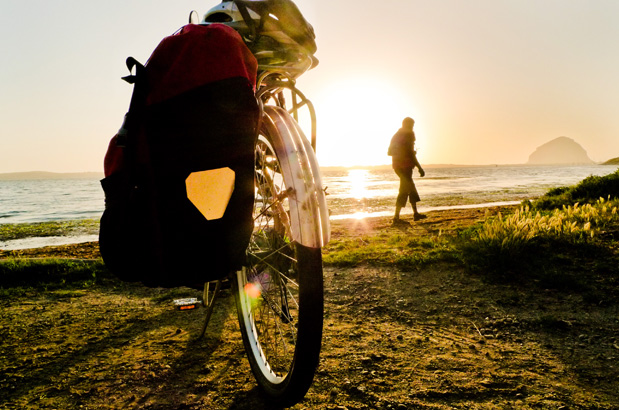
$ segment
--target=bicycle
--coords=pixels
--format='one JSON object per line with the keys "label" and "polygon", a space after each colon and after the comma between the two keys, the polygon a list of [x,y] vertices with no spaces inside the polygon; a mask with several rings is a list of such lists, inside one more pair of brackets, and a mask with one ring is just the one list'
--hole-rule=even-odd
{"label": "bicycle", "polygon": [[[252,371],[262,391],[272,400],[283,405],[291,405],[303,399],[311,384],[319,361],[322,336],[323,312],[323,284],[321,248],[328,242],[330,233],[328,212],[316,155],[316,117],[313,105],[296,87],[295,79],[317,63],[311,50],[290,41],[283,49],[273,50],[257,44],[261,39],[256,26],[247,20],[251,10],[243,2],[225,1],[215,11],[220,12],[228,6],[230,11],[236,6],[245,23],[245,31],[239,24],[235,27],[250,44],[250,48],[258,60],[258,73],[256,95],[261,114],[255,151],[255,197],[253,209],[254,227],[243,268],[230,276],[235,299],[242,338]],[[221,288],[221,280],[216,282],[214,293],[210,295],[210,283],[205,283],[203,299],[207,310],[200,338],[204,335],[213,310],[215,299]],[[307,140],[299,124],[299,112],[307,108],[311,125],[311,141]],[[197,13],[191,12],[189,22],[195,24]],[[259,25],[263,28],[266,14],[261,14]],[[291,107],[287,109],[287,99],[291,99]]]}

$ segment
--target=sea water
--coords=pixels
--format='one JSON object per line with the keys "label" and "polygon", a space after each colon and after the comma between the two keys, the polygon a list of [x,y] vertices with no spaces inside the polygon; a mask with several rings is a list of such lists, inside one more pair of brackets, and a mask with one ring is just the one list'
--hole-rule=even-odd
{"label": "sea water", "polygon": [[[94,178],[87,179],[39,179],[17,180],[0,180],[0,224],[15,223],[29,223],[74,220],[100,218],[104,205],[103,195],[98,179]],[[98,240],[98,234],[81,234],[72,236],[31,237],[14,240],[6,240],[0,236],[0,249],[6,250],[31,248],[94,241]]]}
{"label": "sea water", "polygon": [[7,223],[27,223],[99,218],[104,208],[104,196],[98,179],[94,178],[87,179],[40,179],[18,180],[0,180],[0,224]]}
{"label": "sea water", "polygon": [[[421,199],[417,206],[420,212],[443,209],[477,207],[512,204],[517,204],[527,199],[533,199],[546,193],[550,188],[573,185],[591,175],[600,176],[615,172],[619,167],[598,165],[582,166],[514,166],[437,167],[427,167],[425,177],[420,177],[416,170],[413,177]],[[323,185],[327,187],[327,196],[332,218],[343,218],[387,215],[392,214],[398,192],[399,180],[391,168],[356,168],[352,169],[326,170],[323,175]],[[409,205],[403,214],[412,212]]]}
{"label": "sea water", "polygon": [[[507,166],[427,167],[425,177],[421,178],[415,169],[414,180],[421,198],[420,209],[431,210],[436,208],[481,206],[498,203],[515,203],[542,195],[550,188],[575,184],[590,175],[602,176],[615,172],[619,166],[590,165],[586,166]],[[98,178],[83,179],[0,180],[0,224],[42,222],[99,218],[104,210],[104,196]],[[361,212],[375,213],[392,210],[398,191],[399,181],[393,170],[387,167],[369,167],[365,168],[326,168],[322,170],[322,181],[327,193],[327,200],[332,217],[346,217]]]}
{"label": "sea water", "polygon": [[[479,166],[461,167],[457,166],[427,167],[425,177],[421,178],[415,170],[414,179],[421,198],[418,207],[421,212],[450,208],[479,207],[503,204],[516,204],[525,199],[532,199],[544,194],[549,188],[572,185],[591,175],[601,176],[615,172],[619,167],[598,165],[580,166]],[[42,222],[100,218],[104,208],[104,196],[98,178],[85,179],[58,179],[0,180],[0,224]],[[324,168],[322,174],[322,181],[327,193],[327,201],[332,219],[388,215],[392,213],[400,181],[390,167],[369,168]],[[0,248],[6,249],[15,247],[7,242],[1,244]],[[402,214],[411,213],[410,206]],[[95,240],[96,236],[88,239]]]}

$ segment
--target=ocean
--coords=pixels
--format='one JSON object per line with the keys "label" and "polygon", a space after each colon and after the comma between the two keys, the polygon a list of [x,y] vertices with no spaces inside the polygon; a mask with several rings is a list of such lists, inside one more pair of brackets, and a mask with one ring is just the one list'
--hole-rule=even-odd
{"label": "ocean", "polygon": [[[480,207],[504,204],[517,204],[523,200],[538,197],[552,187],[572,185],[591,175],[601,176],[615,172],[619,166],[596,165],[580,166],[502,166],[454,166],[426,167],[426,177],[420,178],[416,171],[414,178],[422,201],[418,204],[420,212],[449,208]],[[40,179],[0,180],[0,224],[42,222],[100,218],[104,208],[104,198],[99,179],[93,177],[82,179]],[[369,167],[365,168],[324,168],[322,177],[332,218],[337,219],[388,215],[392,213],[398,187],[398,178],[389,167]],[[14,248],[0,238],[0,249]],[[412,213],[409,206],[402,214]],[[81,239],[96,240],[96,236]]]}
{"label": "ocean", "polygon": [[[442,209],[480,207],[521,203],[524,199],[531,199],[541,196],[551,188],[576,184],[590,175],[602,176],[615,172],[619,167],[598,165],[582,166],[513,166],[427,167],[425,177],[421,179],[415,169],[414,180],[421,198],[418,207],[420,212]],[[323,185],[327,187],[327,198],[331,212],[332,218],[341,218],[390,215],[393,211],[395,201],[398,191],[399,181],[392,169],[355,168],[357,169],[328,170],[324,172]],[[401,214],[412,213],[410,206]]]}

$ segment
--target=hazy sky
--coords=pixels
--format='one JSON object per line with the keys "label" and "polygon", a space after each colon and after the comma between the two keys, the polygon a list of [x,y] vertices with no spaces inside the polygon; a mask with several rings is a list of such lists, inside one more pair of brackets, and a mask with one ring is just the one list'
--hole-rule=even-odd
{"label": "hazy sky", "polygon": [[[320,66],[298,79],[299,88],[314,101],[318,114],[318,152],[321,165],[389,164],[386,153],[389,140],[406,115],[416,119],[417,143],[421,164],[523,164],[538,146],[564,135],[580,143],[592,159],[600,162],[619,155],[619,5],[617,0],[432,0],[296,0],[297,4],[316,29]],[[130,55],[144,63],[161,39],[185,24],[190,10],[197,9],[201,15],[219,1],[167,0],[110,0],[95,2],[72,0],[1,0],[0,26],[2,63],[0,67],[0,172],[42,170],[59,172],[100,171],[108,141],[116,133],[129,102],[131,87],[119,79],[127,73],[123,62]]]}

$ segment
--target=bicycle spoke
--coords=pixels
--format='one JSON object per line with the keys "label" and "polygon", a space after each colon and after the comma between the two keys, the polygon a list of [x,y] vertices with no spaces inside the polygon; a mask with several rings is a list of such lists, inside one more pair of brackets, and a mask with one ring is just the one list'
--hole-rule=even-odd
{"label": "bicycle spoke", "polygon": [[276,254],[282,257],[290,260],[291,262],[296,263],[296,260],[290,256],[284,253],[278,252],[280,251],[289,245],[285,245],[269,254],[263,257],[259,256],[254,252],[249,252],[248,255],[256,259],[257,262],[262,263],[269,267],[297,287],[298,287],[298,283],[276,267],[268,262],[267,260]]}
{"label": "bicycle spoke", "polygon": [[261,299],[263,302],[255,312],[256,327],[260,339],[264,354],[271,365],[272,370],[277,374],[287,371],[288,360],[286,356],[291,353],[290,344],[296,345],[296,327],[291,325],[291,321],[281,321],[282,316],[286,314],[278,304],[274,300],[278,295],[272,295],[268,292],[263,292]]}
{"label": "bicycle spoke", "polygon": [[[295,195],[293,187],[287,185],[271,139],[261,134],[256,145],[255,170],[255,198],[253,214],[254,220],[253,233],[247,250],[245,267],[237,276],[237,301],[241,326],[253,371],[262,386],[273,392],[281,389],[295,397],[306,392],[314,372],[307,373],[307,369],[316,368],[320,348],[321,320],[317,315],[322,313],[322,281],[320,265],[320,254],[309,252],[293,240],[290,207]],[[304,304],[303,323],[299,322],[301,299]],[[300,326],[304,326],[303,340],[298,339]]]}

